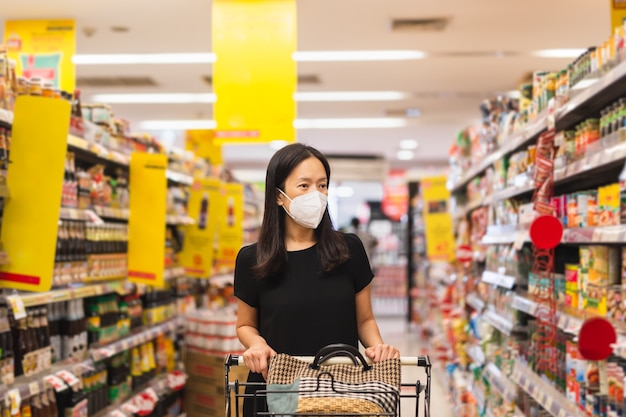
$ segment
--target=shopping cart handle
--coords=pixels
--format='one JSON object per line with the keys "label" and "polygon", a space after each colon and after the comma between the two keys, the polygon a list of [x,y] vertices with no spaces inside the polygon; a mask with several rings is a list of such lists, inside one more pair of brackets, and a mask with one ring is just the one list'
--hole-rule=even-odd
{"label": "shopping cart handle", "polygon": [[[400,359],[401,365],[406,366],[431,367],[431,363],[428,356],[419,356],[415,357],[401,357]],[[245,362],[242,355],[227,355],[226,364],[230,366],[245,366]],[[324,361],[324,365],[345,364],[353,364],[352,360],[346,357],[335,357]],[[314,356],[295,356],[294,358],[301,360],[308,363],[312,363],[314,359]],[[370,358],[366,358],[368,364],[373,364]]]}

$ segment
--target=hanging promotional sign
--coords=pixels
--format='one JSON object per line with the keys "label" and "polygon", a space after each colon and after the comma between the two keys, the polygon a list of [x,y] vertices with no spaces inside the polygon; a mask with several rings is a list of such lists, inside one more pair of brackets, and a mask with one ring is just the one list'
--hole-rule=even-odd
{"label": "hanging promotional sign", "polygon": [[52,285],[66,156],[71,107],[68,101],[38,97],[22,96],[17,99],[12,132],[11,151],[11,160],[7,174],[7,185],[12,198],[5,203],[0,239],[11,263],[0,267],[0,287],[31,291],[49,291]]}
{"label": "hanging promotional sign", "polygon": [[444,261],[453,260],[455,251],[454,242],[453,224],[448,205],[450,197],[450,193],[446,185],[448,179],[444,176],[424,178],[421,183],[422,198],[424,203],[424,213],[426,248],[427,256],[430,261]]}
{"label": "hanging promotional sign", "polygon": [[139,283],[154,286],[164,286],[166,222],[167,181],[166,177],[167,159],[166,155],[135,152],[131,155],[130,168],[130,184],[131,189],[129,200],[130,210],[129,225],[128,262],[128,275],[131,282]]}
{"label": "hanging promotional sign", "polygon": [[226,272],[234,269],[236,257],[239,250],[243,244],[243,185],[235,183],[224,183],[222,187],[218,218],[219,218],[218,231],[218,249],[216,257],[216,268],[218,272]]}
{"label": "hanging promotional sign", "polygon": [[214,116],[217,126],[215,137],[217,143],[237,142],[248,143],[268,142],[274,140],[295,141],[293,122],[296,117],[296,104],[294,100],[297,84],[296,64],[292,57],[296,49],[296,0],[272,0],[262,1],[240,0],[214,0],[212,11],[212,33],[213,51],[216,55],[216,61],[213,65],[213,89],[218,98],[214,106]]}
{"label": "hanging promotional sign", "polygon": [[402,216],[406,215],[408,210],[408,186],[406,180],[406,174],[404,170],[391,170],[388,174],[383,186],[383,198],[381,206],[383,213],[392,220],[397,222],[401,220]]}
{"label": "hanging promotional sign", "polygon": [[610,0],[611,4],[611,12],[612,32],[618,27],[623,25],[626,19],[626,0]]}
{"label": "hanging promotional sign", "polygon": [[216,240],[221,206],[221,182],[217,179],[196,179],[191,187],[188,204],[188,215],[195,220],[195,224],[187,226],[185,230],[183,248],[180,254],[180,263],[185,269],[187,277],[208,278],[213,274],[214,253]]}
{"label": "hanging promotional sign", "polygon": [[214,142],[215,131],[211,130],[187,130],[185,136],[186,149],[193,152],[196,155],[202,158],[208,159],[213,166],[223,164],[222,155],[222,147]]}
{"label": "hanging promotional sign", "polygon": [[43,83],[48,82],[57,88],[73,94],[75,87],[75,67],[72,58],[76,50],[75,22],[72,18],[63,20],[18,20],[5,22],[5,36],[4,40],[9,58],[16,62],[16,74],[30,79],[39,78]]}

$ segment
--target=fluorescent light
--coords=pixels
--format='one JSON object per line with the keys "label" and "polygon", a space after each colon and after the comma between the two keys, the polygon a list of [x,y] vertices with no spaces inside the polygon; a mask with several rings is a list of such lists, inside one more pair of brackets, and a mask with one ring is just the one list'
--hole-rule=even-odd
{"label": "fluorescent light", "polygon": [[354,194],[354,190],[352,187],[346,186],[340,186],[335,189],[335,195],[340,198],[348,198],[353,196]]}
{"label": "fluorescent light", "polygon": [[269,147],[274,150],[278,150],[282,148],[288,144],[288,142],[284,140],[274,140],[269,143]]}
{"label": "fluorescent light", "polygon": [[407,93],[392,91],[355,91],[351,92],[296,92],[294,95],[294,99],[299,102],[329,102],[352,101],[387,101],[402,100],[408,97]]}
{"label": "fluorescent light", "polygon": [[400,160],[409,160],[413,159],[414,155],[414,152],[410,150],[401,150],[397,152],[397,158]]}
{"label": "fluorescent light", "polygon": [[407,126],[407,120],[400,118],[348,118],[344,119],[340,118],[334,118],[330,119],[296,119],[293,124],[296,129],[336,129],[359,128],[395,128]]}
{"label": "fluorescent light", "polygon": [[149,120],[140,123],[141,129],[150,130],[184,130],[207,129],[214,129],[217,123],[213,120]]}
{"label": "fluorescent light", "polygon": [[172,103],[214,103],[216,100],[216,95],[212,93],[164,93],[162,94],[97,94],[91,97],[94,102],[106,103]]}
{"label": "fluorescent light", "polygon": [[[72,56],[73,63],[77,65],[112,65],[135,64],[203,64],[216,62],[217,58],[214,53],[206,52],[198,53],[168,53],[146,54],[79,54]],[[381,61],[414,60],[426,58],[425,52],[414,50],[380,50],[378,51],[301,51],[293,53],[293,60],[301,62],[334,62],[357,61]]]}
{"label": "fluorescent light", "polygon": [[302,51],[294,52],[293,59],[299,62],[334,62],[357,61],[383,61],[412,60],[423,59],[426,55],[424,52],[415,50],[375,50],[367,51]]}
{"label": "fluorescent light", "polygon": [[[333,119],[298,119],[294,120],[293,124],[296,129],[336,129],[359,128],[392,128],[403,127],[407,125],[406,119],[394,118],[366,118],[344,119],[337,118]],[[150,130],[180,130],[203,129],[214,129],[218,126],[214,120],[149,120],[140,123],[141,129]]]}
{"label": "fluorescent light", "polygon": [[598,78],[590,78],[588,79],[584,79],[579,82],[572,87],[572,90],[580,90],[585,89],[590,86],[594,84],[598,81]]}
{"label": "fluorescent light", "polygon": [[400,141],[399,145],[400,149],[405,150],[413,150],[417,148],[419,143],[415,140],[411,139],[406,139],[401,141]]}
{"label": "fluorescent light", "polygon": [[159,53],[157,54],[80,54],[74,55],[72,59],[74,64],[79,65],[106,65],[129,64],[199,64],[212,63],[216,61],[216,55],[212,53]]}
{"label": "fluorescent light", "polygon": [[534,55],[538,57],[551,58],[576,58],[580,56],[587,51],[585,49],[577,49],[571,48],[573,49],[552,49],[538,50],[533,52],[533,56]]}

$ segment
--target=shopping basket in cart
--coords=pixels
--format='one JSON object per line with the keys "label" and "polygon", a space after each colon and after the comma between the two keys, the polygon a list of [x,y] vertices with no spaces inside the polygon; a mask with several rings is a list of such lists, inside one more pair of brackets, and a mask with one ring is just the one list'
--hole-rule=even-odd
{"label": "shopping basket in cart", "polygon": [[[314,357],[290,357],[286,361],[305,362],[310,367],[318,370],[315,379],[308,378],[308,383],[281,386],[278,390],[277,385],[273,383],[267,386],[263,383],[233,381],[229,382],[229,374],[232,367],[244,366],[243,356],[229,355],[225,362],[226,404],[226,417],[240,417],[242,401],[247,401],[255,416],[281,417],[286,416],[354,416],[389,417],[401,415],[402,403],[415,401],[415,416],[419,417],[420,397],[423,392],[423,417],[430,417],[430,398],[431,366],[429,356],[411,357],[402,357],[399,362],[403,366],[414,366],[424,370],[426,382],[424,385],[419,379],[414,383],[401,383],[398,389],[391,389],[383,384],[346,384],[336,380],[333,374],[337,372],[334,367],[348,367],[364,372],[370,372],[371,364],[355,349],[348,346],[333,345],[323,349]],[[299,401],[300,406],[306,404],[305,411],[295,412],[294,404]],[[309,407],[318,400],[322,406]],[[293,367],[293,364],[285,365],[283,358],[280,366]],[[265,407],[266,399],[270,404],[269,411]],[[330,396],[340,401],[329,401]],[[274,377],[270,382],[277,382]]]}

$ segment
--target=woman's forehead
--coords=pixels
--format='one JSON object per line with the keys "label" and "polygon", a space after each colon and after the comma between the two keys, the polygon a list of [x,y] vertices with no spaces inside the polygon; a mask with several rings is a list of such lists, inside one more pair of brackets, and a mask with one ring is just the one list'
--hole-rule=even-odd
{"label": "woman's forehead", "polygon": [[304,160],[299,164],[295,167],[288,177],[288,179],[293,180],[302,180],[317,181],[326,179],[326,172],[324,167],[321,161],[314,157],[311,157]]}

